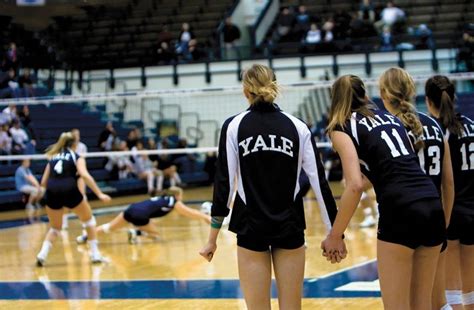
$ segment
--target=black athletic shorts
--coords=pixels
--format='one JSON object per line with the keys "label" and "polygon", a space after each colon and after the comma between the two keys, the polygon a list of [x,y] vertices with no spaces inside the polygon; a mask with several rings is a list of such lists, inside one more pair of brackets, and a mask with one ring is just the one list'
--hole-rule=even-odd
{"label": "black athletic shorts", "polygon": [[46,191],[46,205],[50,208],[56,210],[62,209],[64,207],[70,208],[74,208],[80,204],[84,199],[83,195],[76,186],[76,187],[63,191],[64,190],[59,191],[48,189]]}
{"label": "black athletic shorts", "polygon": [[254,236],[246,235],[237,235],[237,245],[246,249],[259,252],[264,252],[274,248],[285,249],[290,250],[299,248],[305,244],[304,230],[300,232],[284,237],[271,239],[269,238],[259,238]]}
{"label": "black athletic shorts", "polygon": [[144,226],[150,223],[150,218],[146,215],[140,212],[138,211],[140,210],[135,209],[130,206],[124,212],[124,219],[128,222],[136,226]]}
{"label": "black athletic shorts", "polygon": [[448,240],[459,240],[461,244],[466,245],[474,245],[474,216],[472,215],[461,214],[454,209],[451,216],[450,223],[448,229]]}
{"label": "black athletic shorts", "polygon": [[384,241],[402,245],[414,249],[420,246],[430,247],[440,245],[446,242],[446,230],[444,212],[441,203],[439,199],[428,199],[413,202],[406,206],[384,204],[379,206],[380,214],[378,229],[378,239]]}

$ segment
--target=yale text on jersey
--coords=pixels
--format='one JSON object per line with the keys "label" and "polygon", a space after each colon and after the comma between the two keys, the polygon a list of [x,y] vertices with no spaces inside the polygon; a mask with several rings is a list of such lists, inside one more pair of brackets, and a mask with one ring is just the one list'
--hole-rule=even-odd
{"label": "yale text on jersey", "polygon": [[283,153],[293,158],[293,141],[285,137],[281,136],[273,135],[269,134],[264,136],[260,135],[256,136],[251,136],[239,142],[239,146],[242,147],[244,157],[252,153],[263,151],[271,151]]}

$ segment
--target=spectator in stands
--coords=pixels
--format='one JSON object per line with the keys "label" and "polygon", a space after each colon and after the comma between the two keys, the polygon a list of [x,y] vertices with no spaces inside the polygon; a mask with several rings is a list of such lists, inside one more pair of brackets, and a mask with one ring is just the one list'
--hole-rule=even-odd
{"label": "spectator in stands", "polygon": [[399,8],[395,6],[393,2],[389,1],[386,6],[387,7],[382,10],[381,14],[381,19],[375,23],[376,28],[380,31],[378,32],[383,32],[385,26],[389,27],[389,28],[393,33],[395,27],[397,23],[403,23],[405,19],[405,12]]}
{"label": "spectator in stands", "polygon": [[82,142],[81,141],[80,130],[76,128],[74,129],[72,129],[71,132],[73,136],[77,142],[75,151],[78,155],[82,155],[88,152],[88,147]]}
{"label": "spectator in stands", "polygon": [[103,151],[111,151],[114,143],[114,141],[117,135],[112,122],[108,121],[110,122],[107,122],[106,126],[99,136],[98,143],[99,148]]}
{"label": "spectator in stands", "polygon": [[312,19],[311,17],[307,11],[305,6],[304,5],[300,5],[298,9],[298,12],[295,19],[295,23],[294,30],[298,37],[302,37],[303,34],[308,33],[306,32],[310,29],[311,21],[312,23]]}
{"label": "spectator in stands", "polygon": [[[139,154],[133,156],[133,172],[139,179],[147,181],[148,194],[153,195],[163,190],[163,185],[164,179],[163,172],[157,169],[154,164],[149,158],[148,155],[137,155]],[[137,150],[139,151],[144,150],[143,144],[141,141],[137,141],[136,146],[132,150]],[[156,188],[155,185],[155,180],[156,182]]]}
{"label": "spectator in stands", "polygon": [[373,24],[375,21],[375,12],[374,7],[371,0],[363,0],[360,5],[358,13],[359,20],[369,23]]}
{"label": "spectator in stands", "polygon": [[324,42],[328,43],[333,41],[334,39],[334,32],[335,24],[333,19],[331,18],[330,18],[323,24],[324,38]]}
{"label": "spectator in stands", "polygon": [[26,210],[28,218],[30,222],[34,221],[40,208],[39,202],[44,194],[44,189],[40,185],[38,181],[32,173],[30,169],[30,165],[31,163],[29,159],[22,160],[22,165],[18,167],[15,173],[15,178],[16,190],[17,190],[29,196],[26,206]]}
{"label": "spectator in stands", "polygon": [[18,81],[22,96],[27,97],[33,97],[35,96],[34,89],[34,81],[29,68],[24,68],[23,71],[22,75],[19,77]]}
{"label": "spectator in stands", "polygon": [[1,73],[0,74],[0,99],[3,98],[17,98],[21,96],[21,93],[19,89],[19,86],[16,79],[16,73],[14,69],[10,68],[7,72]]}
{"label": "spectator in stands", "polygon": [[[116,172],[116,177],[121,180],[126,179],[132,174],[133,170],[133,164],[128,155],[111,155],[105,167],[113,176]],[[129,151],[126,141],[120,141],[114,151]]]}
{"label": "spectator in stands", "polygon": [[169,30],[169,26],[165,24],[162,27],[161,31],[158,34],[158,46],[162,46],[160,45],[164,42],[167,43],[168,47],[170,45],[172,40],[174,39],[173,35]]}
{"label": "spectator in stands", "polygon": [[294,16],[288,7],[284,7],[281,12],[278,18],[277,23],[277,33],[281,40],[286,40],[291,33],[292,29],[293,26],[295,22],[295,18]]}
{"label": "spectator in stands", "polygon": [[189,43],[188,48],[188,53],[189,54],[185,55],[185,59],[191,61],[198,61],[205,57],[206,57],[206,53],[204,51],[199,45],[196,39],[192,39]]}
{"label": "spectator in stands", "polygon": [[179,40],[177,45],[176,52],[184,56],[185,56],[186,59],[189,53],[188,46],[189,48],[189,42],[193,39],[195,39],[195,36],[193,32],[192,32],[188,23],[183,23],[182,26],[178,39]]}
{"label": "spectator in stands", "polygon": [[351,16],[346,10],[342,10],[342,9],[337,11],[334,15],[332,19],[334,24],[332,32],[333,32],[335,38],[340,39],[344,39],[348,37],[349,35],[350,26],[351,20]]}
{"label": "spectator in stands", "polygon": [[389,27],[387,26],[385,26],[381,35],[380,47],[380,51],[393,51],[394,49],[395,44],[394,43],[392,34]]}
{"label": "spectator in stands", "polygon": [[234,24],[232,23],[232,19],[231,17],[227,17],[225,21],[225,24],[222,31],[223,35],[223,39],[225,47],[225,51],[226,53],[225,58],[233,58],[232,51],[235,51],[237,57],[238,55],[239,57],[239,50],[237,46],[241,35],[239,28]]}
{"label": "spectator in stands", "polygon": [[474,24],[469,24],[465,29],[464,33],[463,31],[462,41],[460,45],[457,57],[457,67],[458,71],[461,71],[459,67],[463,63],[465,67],[463,71],[471,72],[474,71]]}
{"label": "spectator in stands", "polygon": [[176,56],[174,52],[170,47],[169,43],[165,41],[161,42],[159,47],[157,50],[157,60],[158,64],[161,64],[166,65],[172,63],[173,60],[176,60]]}
{"label": "spectator in stands", "polygon": [[140,129],[135,127],[136,128],[131,129],[128,134],[126,139],[128,148],[131,149],[132,149],[137,146],[137,143],[142,140],[141,139],[142,137]]}
{"label": "spectator in stands", "polygon": [[12,146],[12,139],[10,135],[9,134],[9,126],[6,124],[0,126],[0,155],[9,155],[11,154]]}
{"label": "spectator in stands", "polygon": [[16,44],[13,42],[12,41],[9,45],[9,47],[6,53],[6,57],[5,68],[8,69],[13,69],[15,72],[18,68],[18,52]]}
{"label": "spectator in stands", "polygon": [[10,133],[13,141],[12,146],[12,154],[35,154],[35,147],[36,143],[34,140],[30,140],[29,136],[23,128],[21,128],[21,124],[19,120],[14,120],[11,128],[10,129]]}
{"label": "spectator in stands", "polygon": [[312,23],[309,30],[308,31],[305,38],[305,43],[308,44],[315,45],[321,43],[322,39],[322,33],[320,29],[318,27],[316,23]]}
{"label": "spectator in stands", "polygon": [[5,120],[1,123],[7,123],[5,124],[11,125],[13,121],[18,119],[18,117],[17,108],[15,104],[9,104],[2,112],[2,119]]}
{"label": "spectator in stands", "polygon": [[432,31],[430,30],[426,24],[421,24],[415,29],[414,34],[419,40],[420,41],[416,44],[416,48],[421,49],[433,49],[434,47],[434,41],[432,35]]}
{"label": "spectator in stands", "polygon": [[31,140],[34,140],[36,143],[37,137],[36,139],[36,134],[33,126],[31,117],[30,116],[30,112],[29,107],[28,105],[24,105],[20,111],[18,113],[18,117],[23,127],[27,132]]}

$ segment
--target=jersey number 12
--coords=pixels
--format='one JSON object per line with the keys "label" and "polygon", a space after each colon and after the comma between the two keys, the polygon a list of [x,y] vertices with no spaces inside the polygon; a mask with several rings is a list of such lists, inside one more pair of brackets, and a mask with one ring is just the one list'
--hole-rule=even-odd
{"label": "jersey number 12", "polygon": [[468,170],[474,170],[474,142],[470,142],[469,145],[467,143],[463,144],[460,150],[461,150],[462,158],[462,163],[461,170],[465,171]]}
{"label": "jersey number 12", "polygon": [[386,131],[382,131],[381,134],[382,139],[386,142],[387,146],[390,148],[391,154],[394,158],[398,157],[402,154],[404,155],[408,155],[409,153],[404,144],[402,139],[399,134],[395,128],[393,128],[392,131],[392,135],[395,139],[399,146],[400,150],[400,152],[397,148],[395,144]]}

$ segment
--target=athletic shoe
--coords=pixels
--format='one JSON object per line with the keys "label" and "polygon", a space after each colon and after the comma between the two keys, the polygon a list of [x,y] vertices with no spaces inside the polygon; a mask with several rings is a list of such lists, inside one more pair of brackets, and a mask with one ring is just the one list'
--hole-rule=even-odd
{"label": "athletic shoe", "polygon": [[376,224],[377,223],[374,217],[375,216],[369,215],[365,217],[365,218],[359,225],[360,228],[365,228],[374,227]]}
{"label": "athletic shoe", "polygon": [[103,262],[103,258],[100,252],[98,251],[96,252],[92,252],[90,255],[90,259],[92,264],[96,264],[101,263]]}
{"label": "athletic shoe", "polygon": [[127,233],[128,233],[128,240],[129,244],[136,244],[138,240],[137,241],[138,237],[137,233],[135,229],[129,229]]}
{"label": "athletic shoe", "polygon": [[87,242],[88,238],[88,236],[86,235],[81,235],[77,237],[76,240],[77,244],[85,244]]}
{"label": "athletic shoe", "polygon": [[45,262],[45,260],[41,258],[37,257],[36,264],[37,267],[43,267]]}

